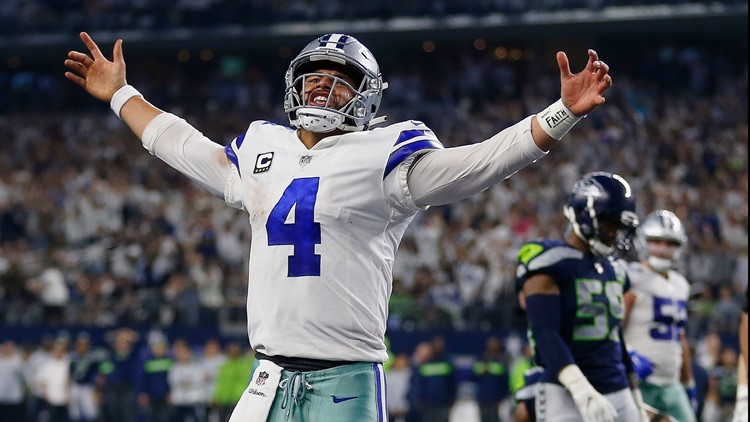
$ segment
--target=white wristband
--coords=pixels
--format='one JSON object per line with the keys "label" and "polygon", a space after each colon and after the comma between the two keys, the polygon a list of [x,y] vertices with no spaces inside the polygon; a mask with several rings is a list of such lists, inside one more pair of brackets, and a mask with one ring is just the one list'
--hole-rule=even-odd
{"label": "white wristband", "polygon": [[120,112],[125,103],[129,100],[134,97],[143,97],[143,95],[136,89],[132,86],[126,84],[117,90],[112,97],[110,103],[111,108],[120,119],[121,117]]}
{"label": "white wristband", "polygon": [[577,365],[573,364],[569,364],[560,371],[558,375],[558,379],[563,386],[570,391],[572,386],[582,382],[589,385],[589,383],[585,376]]}
{"label": "white wristband", "polygon": [[560,99],[536,115],[537,119],[544,131],[551,137],[559,141],[582,117],[577,116],[563,104],[562,99]]}

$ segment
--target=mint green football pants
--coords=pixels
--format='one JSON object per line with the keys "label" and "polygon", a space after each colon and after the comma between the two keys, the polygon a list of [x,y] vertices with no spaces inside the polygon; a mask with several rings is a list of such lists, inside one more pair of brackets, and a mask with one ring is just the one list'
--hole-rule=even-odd
{"label": "mint green football pants", "polygon": [[663,386],[642,382],[640,388],[645,403],[675,418],[680,422],[695,422],[696,418],[687,395],[683,386],[679,383]]}
{"label": "mint green football pants", "polygon": [[357,363],[328,369],[306,372],[281,371],[281,379],[268,418],[268,422],[387,422],[385,378],[382,363]]}

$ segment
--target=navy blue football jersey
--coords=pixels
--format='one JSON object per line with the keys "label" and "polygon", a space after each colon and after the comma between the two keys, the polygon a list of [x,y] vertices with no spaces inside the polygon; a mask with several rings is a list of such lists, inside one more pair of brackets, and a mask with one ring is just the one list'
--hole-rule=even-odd
{"label": "navy blue football jersey", "polygon": [[[628,387],[620,335],[621,321],[624,315],[623,292],[630,286],[625,271],[609,260],[587,255],[561,241],[543,240],[526,243],[519,252],[519,264],[517,272],[517,286],[522,287],[526,280],[534,274],[544,274],[553,278],[560,289],[562,315],[547,315],[548,318],[559,318],[561,322],[561,335],[577,364],[590,382],[599,392],[606,394]],[[545,373],[542,381],[559,384],[556,374]],[[535,360],[538,365],[545,366],[543,359],[535,349]],[[534,347],[533,332],[529,331],[529,340]]]}

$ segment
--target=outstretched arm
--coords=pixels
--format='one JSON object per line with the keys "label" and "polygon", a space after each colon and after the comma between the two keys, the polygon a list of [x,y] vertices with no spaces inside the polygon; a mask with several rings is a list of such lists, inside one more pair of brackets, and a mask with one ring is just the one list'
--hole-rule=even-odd
{"label": "outstretched arm", "polygon": [[[595,50],[589,48],[587,65],[581,72],[573,74],[570,69],[569,62],[566,54],[561,51],[557,52],[556,57],[560,72],[561,88],[561,103],[568,110],[562,109],[563,113],[570,111],[574,116],[566,117],[576,121],[589,113],[606,101],[603,94],[612,84],[612,79],[609,73],[609,66],[600,60]],[[555,145],[570,128],[572,124],[563,131],[559,130],[568,125],[558,121],[561,116],[557,113],[557,109],[550,110],[554,105],[535,116],[532,120],[532,135],[536,144],[542,150],[547,151]]]}
{"label": "outstretched arm", "polygon": [[65,77],[78,85],[95,98],[99,100],[109,102],[112,108],[142,142],[149,152],[155,155],[217,196],[228,198],[227,186],[230,175],[230,165],[222,147],[208,139],[186,122],[176,116],[162,111],[145,100],[138,91],[126,83],[126,68],[122,47],[122,40],[118,39],[114,44],[112,61],[107,59],[93,40],[87,33],[81,32],[80,37],[90,54],[74,51],[69,52],[65,64],[70,70],[65,73]]}
{"label": "outstretched arm", "polygon": [[419,206],[447,204],[474,195],[509,177],[519,170],[544,156],[578,120],[606,101],[603,94],[612,84],[608,66],[598,58],[597,52],[589,49],[587,66],[580,72],[575,74],[571,73],[567,56],[564,52],[557,52],[561,83],[561,99],[546,109],[503,130],[485,141],[460,147],[433,150],[419,157],[411,166],[408,173],[408,186],[415,203]]}
{"label": "outstretched arm", "polygon": [[[65,77],[80,86],[96,99],[110,103],[115,93],[127,84],[126,79],[126,65],[124,59],[122,47],[123,42],[120,38],[114,44],[112,61],[107,59],[93,40],[86,32],[81,32],[80,38],[88,49],[91,55],[73,50],[69,52],[65,65],[72,70],[65,73]],[[152,119],[163,112],[139,96],[135,96],[128,99],[120,111],[120,116],[140,140],[145,129]]]}

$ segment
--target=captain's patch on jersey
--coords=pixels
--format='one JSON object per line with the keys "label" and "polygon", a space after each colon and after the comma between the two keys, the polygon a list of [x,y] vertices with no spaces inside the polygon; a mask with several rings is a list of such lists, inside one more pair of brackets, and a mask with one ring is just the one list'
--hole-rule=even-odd
{"label": "captain's patch on jersey", "polygon": [[272,152],[265,152],[267,153],[262,153],[257,156],[253,172],[254,174],[266,172],[270,169],[274,153]]}

